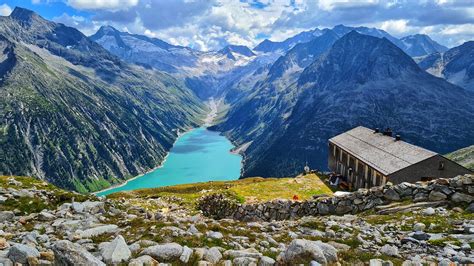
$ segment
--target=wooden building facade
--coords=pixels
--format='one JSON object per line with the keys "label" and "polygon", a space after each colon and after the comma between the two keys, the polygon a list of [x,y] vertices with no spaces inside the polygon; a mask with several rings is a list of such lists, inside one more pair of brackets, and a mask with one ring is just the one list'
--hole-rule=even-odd
{"label": "wooden building facade", "polygon": [[366,188],[385,185],[385,183],[389,181],[395,184],[403,182],[411,182],[424,181],[439,178],[446,178],[453,177],[457,175],[472,173],[470,170],[434,152],[408,143],[401,140],[399,136],[393,138],[391,132],[381,132],[360,126],[334,137],[329,140],[328,164],[330,170],[345,177],[351,189]]}

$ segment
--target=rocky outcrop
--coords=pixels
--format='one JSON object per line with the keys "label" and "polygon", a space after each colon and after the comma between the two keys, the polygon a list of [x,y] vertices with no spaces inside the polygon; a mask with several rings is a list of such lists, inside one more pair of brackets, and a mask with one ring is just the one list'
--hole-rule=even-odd
{"label": "rocky outcrop", "polygon": [[[466,175],[448,179],[439,179],[427,182],[419,182],[414,184],[408,183],[403,183],[395,185],[388,184],[383,187],[375,187],[368,189],[359,189],[358,191],[330,197],[325,196],[305,201],[293,201],[280,199],[262,203],[248,204],[242,204],[222,194],[213,194],[202,197],[199,201],[198,207],[206,215],[218,219],[227,218],[246,221],[266,221],[294,219],[306,216],[328,215],[333,214],[340,215],[349,213],[354,214],[372,209],[379,206],[403,200],[410,200],[414,202],[433,202],[429,204],[434,206],[464,203],[468,204],[474,201],[474,175]],[[420,207],[420,204],[416,204],[411,207]],[[424,204],[423,207],[430,207]],[[385,210],[378,210],[382,212]]]}
{"label": "rocky outcrop", "polygon": [[[0,265],[134,265],[216,265],[256,265],[260,266],[301,264],[308,265],[369,264],[369,258],[384,255],[383,260],[373,260],[371,265],[384,265],[401,264],[402,259],[406,265],[437,264],[474,264],[474,253],[470,245],[474,239],[474,222],[471,218],[474,203],[466,204],[472,191],[471,178],[460,177],[443,183],[429,182],[424,198],[434,189],[446,195],[446,199],[460,201],[450,206],[440,206],[440,202],[425,201],[409,203],[404,199],[420,194],[414,187],[409,187],[390,186],[403,202],[394,202],[386,206],[378,205],[372,211],[356,214],[307,216],[291,220],[247,222],[230,219],[215,219],[204,216],[177,196],[152,198],[144,197],[99,198],[51,190],[47,184],[22,178],[17,180],[26,181],[24,185],[12,178],[0,177],[0,196],[7,198],[4,204],[0,204],[0,210],[13,213],[6,215],[10,219],[0,221]],[[95,228],[114,228],[114,230],[98,230],[96,234],[89,236],[77,234]],[[318,211],[332,212],[333,207],[328,206]],[[232,202],[228,208],[239,208],[239,204]],[[383,198],[384,187],[379,198]],[[450,201],[441,201],[444,205]]]}

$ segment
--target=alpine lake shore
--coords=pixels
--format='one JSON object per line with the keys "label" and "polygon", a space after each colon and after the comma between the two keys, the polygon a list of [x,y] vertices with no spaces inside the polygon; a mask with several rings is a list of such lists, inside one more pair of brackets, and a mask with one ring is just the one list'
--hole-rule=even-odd
{"label": "alpine lake shore", "polygon": [[[321,199],[336,199],[324,176],[320,174],[310,174],[289,178],[251,178],[233,181],[208,182],[122,192],[100,197],[65,191],[45,182],[29,177],[0,176],[0,265],[123,265],[370,265],[414,265],[437,264],[441,265],[468,264],[473,263],[474,231],[473,176],[460,176],[453,179],[415,185],[430,192],[426,204],[420,205],[405,197],[398,197],[395,202],[355,214],[307,216],[295,219],[264,221],[244,221],[236,219],[213,219],[200,209],[203,200],[214,195],[221,195],[240,204],[255,205],[268,203],[303,202]],[[394,198],[394,194],[404,195],[399,186],[388,186],[380,188],[384,196]],[[449,200],[439,205],[440,198]],[[411,185],[404,184],[405,191]]]}

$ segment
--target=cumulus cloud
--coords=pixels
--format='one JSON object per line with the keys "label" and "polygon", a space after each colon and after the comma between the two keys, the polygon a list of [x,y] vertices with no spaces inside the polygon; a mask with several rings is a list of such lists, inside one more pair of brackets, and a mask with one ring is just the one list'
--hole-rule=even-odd
{"label": "cumulus cloud", "polygon": [[0,4],[0,15],[3,16],[9,16],[11,14],[12,10],[12,8],[6,4],[2,4],[1,6]]}
{"label": "cumulus cloud", "polygon": [[99,10],[103,9],[108,10],[115,10],[126,9],[137,5],[139,1],[137,0],[67,0],[67,4],[75,8],[80,9]]}
{"label": "cumulus cloud", "polygon": [[101,25],[108,24],[120,29],[125,29],[130,32],[160,38],[173,44],[184,45],[203,50],[216,50],[229,43],[246,45],[253,47],[265,37],[278,41],[283,40],[303,30],[330,27],[340,24],[352,26],[367,26],[381,28],[398,37],[416,33],[427,33],[442,44],[450,46],[456,45],[465,40],[473,39],[472,30],[474,23],[474,7],[470,1],[438,0],[411,1],[407,0],[318,0],[311,1],[297,0],[139,0],[66,0],[69,5],[79,9],[93,10],[91,17],[83,21],[73,16],[64,16],[56,18],[56,20],[78,28],[87,33],[93,32]]}

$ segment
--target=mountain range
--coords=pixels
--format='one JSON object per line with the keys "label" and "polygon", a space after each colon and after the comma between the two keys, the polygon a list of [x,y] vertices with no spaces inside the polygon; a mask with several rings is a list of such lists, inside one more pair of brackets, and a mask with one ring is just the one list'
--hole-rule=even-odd
{"label": "mountain range", "polygon": [[468,41],[461,45],[448,50],[443,53],[434,53],[418,59],[418,63],[421,68],[434,75],[443,78],[452,83],[474,92],[474,41]]}
{"label": "mountain range", "polygon": [[169,75],[126,63],[75,29],[46,20],[29,10],[16,8],[9,17],[0,17],[0,46],[2,53],[0,68],[1,78],[0,99],[1,132],[0,137],[0,173],[7,174],[35,176],[65,188],[83,192],[98,190],[120,182],[157,166],[166,155],[177,136],[177,130],[195,126],[199,123],[198,117],[203,111],[202,102],[179,81]]}
{"label": "mountain range", "polygon": [[[263,86],[257,86],[252,94],[231,109],[226,121],[214,128],[225,132],[235,143],[246,148],[245,153],[244,176],[287,176],[300,172],[305,162],[316,169],[325,169],[327,160],[327,139],[339,133],[359,125],[375,128],[390,127],[410,142],[440,152],[444,152],[466,146],[474,140],[474,130],[471,123],[474,119],[473,94],[423,71],[408,55],[386,38],[379,38],[361,34],[353,30],[336,41],[329,49],[296,75],[296,81],[279,88],[268,83],[271,78],[270,73],[262,82]],[[273,84],[282,83],[279,77]]]}
{"label": "mountain range", "polygon": [[313,168],[325,170],[327,157],[327,139],[343,131],[359,125],[375,128],[390,127],[407,141],[444,154],[474,144],[474,94],[473,90],[474,41],[449,49],[435,42],[425,35],[417,34],[399,39],[380,29],[339,25],[332,28],[306,31],[279,42],[265,40],[253,49],[240,45],[229,45],[217,51],[201,51],[168,43],[159,39],[120,31],[110,26],[103,26],[90,38],[73,28],[46,20],[30,10],[17,8],[7,17],[0,17],[0,48],[4,54],[0,59],[0,114],[2,118],[0,140],[0,174],[33,175],[62,187],[82,192],[99,190],[151,169],[160,164],[181,131],[199,125],[206,110],[204,102],[210,98],[224,99],[227,109],[219,123],[211,128],[228,136],[244,157],[243,176],[287,176],[299,173],[306,162]]}

